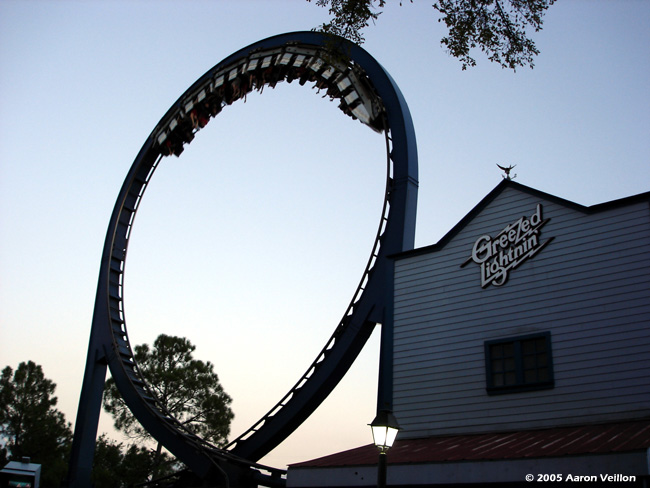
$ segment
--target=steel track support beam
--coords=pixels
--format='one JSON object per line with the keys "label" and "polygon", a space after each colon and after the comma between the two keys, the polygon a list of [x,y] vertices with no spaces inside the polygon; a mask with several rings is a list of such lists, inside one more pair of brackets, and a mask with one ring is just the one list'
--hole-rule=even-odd
{"label": "steel track support beam", "polygon": [[102,400],[107,368],[107,359],[103,351],[103,347],[97,345],[92,334],[91,335],[85,371],[75,425],[74,434],[70,457],[68,475],[65,485],[69,488],[87,488],[91,486],[91,477],[98,426],[102,405]]}

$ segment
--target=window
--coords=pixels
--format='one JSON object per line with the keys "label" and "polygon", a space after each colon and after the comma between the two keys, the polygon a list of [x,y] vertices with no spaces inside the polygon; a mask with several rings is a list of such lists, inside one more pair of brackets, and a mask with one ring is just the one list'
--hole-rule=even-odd
{"label": "window", "polygon": [[485,351],[488,394],[496,394],[552,388],[554,385],[551,350],[551,337],[549,332],[537,334],[489,341],[485,341]]}

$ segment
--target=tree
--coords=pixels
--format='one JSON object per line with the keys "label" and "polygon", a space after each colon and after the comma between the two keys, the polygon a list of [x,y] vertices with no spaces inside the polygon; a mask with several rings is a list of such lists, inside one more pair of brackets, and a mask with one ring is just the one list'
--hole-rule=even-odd
{"label": "tree", "polygon": [[8,366],[3,369],[0,378],[0,441],[4,444],[9,459],[18,460],[24,457],[30,457],[32,462],[42,465],[41,481],[43,486],[59,486],[66,473],[68,456],[72,437],[70,424],[66,422],[62,413],[55,408],[58,399],[53,396],[56,386],[53,382],[45,377],[41,366],[29,361],[20,363],[15,372]]}
{"label": "tree", "polygon": [[[230,406],[232,400],[223,389],[211,363],[193,359],[193,353],[196,348],[188,339],[162,334],[155,340],[152,349],[146,344],[135,346],[134,357],[144,377],[162,405],[191,432],[218,446],[225,445],[230,431],[230,423],[234,416]],[[113,379],[109,378],[106,383],[103,402],[105,410],[113,416],[115,428],[123,432],[129,437],[144,440],[151,439],[149,433],[141,427],[124,402]],[[152,475],[158,475],[163,460],[162,445],[158,443],[152,468]]]}
{"label": "tree", "polygon": [[[91,479],[92,483],[95,488],[114,488],[122,486],[121,477],[121,465],[123,460],[122,445],[111,440],[104,434],[97,439],[93,461],[93,467]],[[146,479],[141,479],[140,482],[146,481]]]}
{"label": "tree", "polygon": [[[125,488],[139,485],[147,482],[153,470],[154,456],[150,450],[142,446],[131,444],[127,447],[122,444],[108,438],[105,433],[97,439],[91,480],[94,488]],[[172,474],[171,467],[175,465],[175,461],[169,455],[165,455],[164,463],[171,469],[157,473],[163,475]]]}
{"label": "tree", "polygon": [[[544,13],[556,0],[434,0],[432,7],[441,15],[438,21],[446,25],[449,34],[441,40],[442,46],[453,56],[461,60],[463,69],[476,65],[476,61],[470,54],[472,50],[478,47],[486,54],[489,60],[499,64],[504,68],[515,69],[528,65],[534,67],[533,59],[539,52],[534,43],[527,35],[526,29],[530,28],[536,32],[542,29]],[[316,4],[323,7],[328,7],[332,20],[319,27],[322,31],[344,37],[354,42],[362,43],[364,39],[361,31],[377,20],[381,12],[377,11],[385,6],[387,0],[316,0]]]}

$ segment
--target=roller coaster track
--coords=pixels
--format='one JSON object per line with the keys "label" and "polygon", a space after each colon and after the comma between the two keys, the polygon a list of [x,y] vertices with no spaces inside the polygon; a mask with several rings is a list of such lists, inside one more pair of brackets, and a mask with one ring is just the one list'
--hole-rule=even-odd
{"label": "roller coaster track", "polygon": [[[284,471],[257,464],[258,460],[282,442],[320,405],[347,372],[366,342],[376,324],[383,323],[392,306],[392,267],[388,256],[413,247],[417,190],[417,156],[414,131],[408,108],[397,86],[385,70],[363,49],[342,39],[311,32],[297,32],[269,38],[251,45],[226,58],[197,80],[171,107],[147,139],[128,173],[117,200],[108,229],[101,266],[86,369],[75,430],[68,486],[88,486],[93,447],[107,364],[125,402],[142,425],[199,478],[218,486],[285,486]],[[201,128],[230,105],[251,91],[295,80],[301,85],[309,83],[333,99],[340,100],[339,108],[347,115],[385,135],[387,158],[386,190],[379,226],[369,260],[356,291],[334,332],[312,364],[285,396],[255,424],[224,448],[219,448],[196,436],[162,406],[138,367],[128,335],[123,304],[124,273],[129,239],[139,205],[157,167],[165,156],[179,156]]]}

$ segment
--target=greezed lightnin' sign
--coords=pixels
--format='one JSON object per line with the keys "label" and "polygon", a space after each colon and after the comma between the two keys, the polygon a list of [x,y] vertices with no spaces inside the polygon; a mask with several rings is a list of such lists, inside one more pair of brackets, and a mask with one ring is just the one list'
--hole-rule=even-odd
{"label": "greezed lightnin' sign", "polygon": [[475,240],[471,256],[461,266],[462,268],[472,261],[480,266],[481,274],[481,287],[485,288],[491,284],[495,286],[501,286],[508,281],[510,271],[516,268],[529,259],[533,257],[552,241],[552,237],[543,242],[541,240],[541,228],[551,219],[543,219],[542,205],[538,204],[534,213],[529,217],[523,216],[518,220],[508,225],[496,236],[484,235]]}

